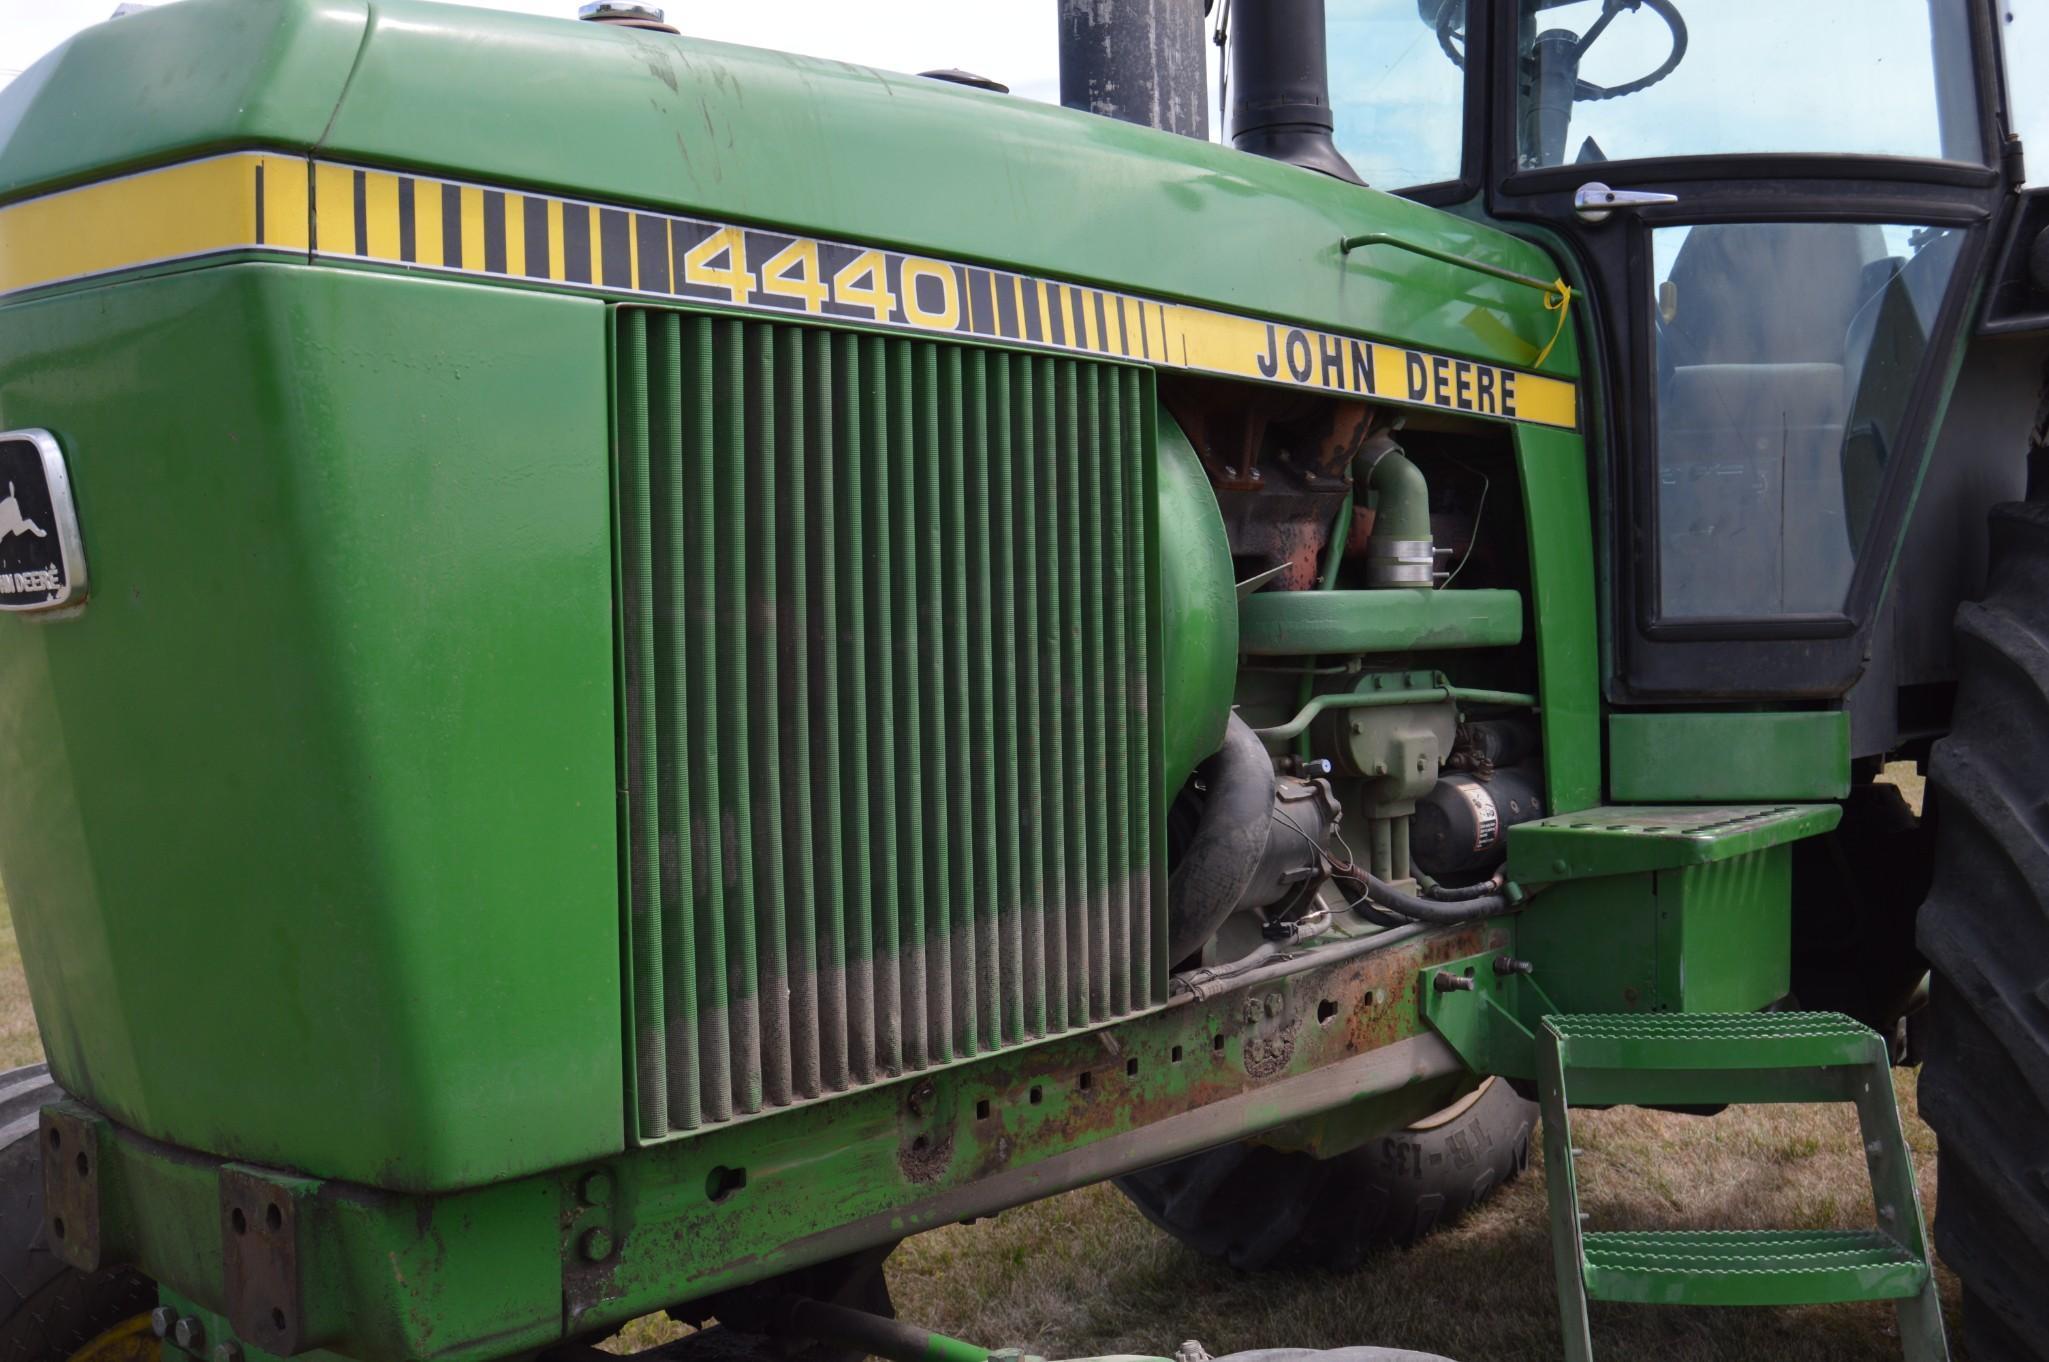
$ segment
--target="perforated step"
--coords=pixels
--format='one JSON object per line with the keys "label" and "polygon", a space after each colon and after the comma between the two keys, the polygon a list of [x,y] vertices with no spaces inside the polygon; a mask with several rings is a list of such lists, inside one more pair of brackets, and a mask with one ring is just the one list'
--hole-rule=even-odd
{"label": "perforated step", "polygon": [[1782,1012],[1778,1013],[1660,1013],[1580,1014],[1546,1017],[1543,1024],[1558,1038],[1565,1067],[1669,1071],[1816,1068],[1865,1064],[1886,1059],[1884,1043],[1874,1031],[1839,1013]]}
{"label": "perforated step", "polygon": [[[1568,1362],[1593,1362],[1588,1300],[1658,1305],[1763,1306],[1891,1301],[1897,1311],[1903,1353],[1910,1362],[1946,1362],[1948,1354],[1912,1163],[1899,1122],[1885,1043],[1875,1032],[1841,1013],[1635,1013],[1544,1016],[1536,1038],[1554,1258]],[[1854,1104],[1872,1187],[1877,1228],[1862,1230],[1658,1230],[1588,1231],[1582,1221],[1571,1128],[1573,1107],[1636,1103],[1760,1102],[1832,1101]]]}
{"label": "perforated step", "polygon": [[1904,1246],[1875,1231],[1641,1231],[1589,1232],[1582,1237],[1586,1294],[1592,1299],[1658,1304],[1727,1305],[1783,1305],[1907,1299],[1919,1293],[1928,1280],[1928,1267]]}

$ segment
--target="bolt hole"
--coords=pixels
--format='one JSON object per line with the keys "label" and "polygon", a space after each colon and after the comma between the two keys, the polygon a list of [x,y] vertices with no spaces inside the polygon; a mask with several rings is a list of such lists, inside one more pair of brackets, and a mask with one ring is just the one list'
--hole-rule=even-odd
{"label": "bolt hole", "polygon": [[286,1331],[287,1323],[286,1315],[281,1308],[274,1308],[271,1312],[271,1320],[275,1329],[280,1332]]}
{"label": "bolt hole", "polygon": [[81,1150],[75,1157],[75,1165],[79,1176],[89,1176],[90,1164],[87,1154]]}
{"label": "bolt hole", "polygon": [[991,1112],[991,1103],[987,1098],[979,1100],[976,1105],[976,1119],[980,1121],[989,1119]]}
{"label": "bolt hole", "polygon": [[1182,1046],[1176,1045],[1171,1048],[1170,1055],[1170,1062],[1177,1064],[1183,1062],[1184,1053]]}
{"label": "bolt hole", "polygon": [[1221,1034],[1217,1034],[1212,1039],[1212,1049],[1214,1054],[1220,1055],[1224,1052],[1226,1044],[1226,1038]]}
{"label": "bolt hole", "polygon": [[48,1132],[49,1145],[53,1149],[60,1149],[62,1144],[62,1132],[53,1126]]}
{"label": "bolt hole", "polygon": [[746,1186],[746,1170],[742,1168],[731,1168],[719,1166],[711,1170],[707,1178],[706,1191],[708,1199],[714,1203],[722,1202]]}
{"label": "bolt hole", "polygon": [[1084,1091],[1090,1090],[1092,1086],[1092,1073],[1085,1071],[1078,1076],[1077,1086],[1079,1090]]}
{"label": "bolt hole", "polygon": [[1317,1018],[1320,1024],[1327,1025],[1334,1019],[1338,1011],[1337,1006],[1332,1000],[1324,999],[1319,1002],[1317,1010]]}
{"label": "bolt hole", "polygon": [[1028,1098],[1030,1104],[1035,1105],[1041,1104],[1043,1097],[1043,1091],[1041,1087],[1034,1085],[1029,1089]]}
{"label": "bolt hole", "polygon": [[282,1228],[283,1220],[283,1214],[280,1207],[273,1203],[267,1206],[265,1213],[265,1222],[269,1230],[276,1232]]}
{"label": "bolt hole", "polygon": [[1463,972],[1466,978],[1471,978],[1475,976],[1475,969],[1471,966],[1466,966]]}
{"label": "bolt hole", "polygon": [[1136,1077],[1139,1072],[1139,1060],[1134,1057],[1127,1060],[1126,1069],[1127,1077]]}
{"label": "bolt hole", "polygon": [[1362,1001],[1365,1007],[1370,1008],[1378,1006],[1380,1002],[1379,990],[1369,989],[1364,992]]}
{"label": "bolt hole", "polygon": [[66,1234],[66,1228],[65,1223],[62,1217],[55,1217],[52,1223],[52,1229],[55,1237],[59,1239],[65,1238]]}
{"label": "bolt hole", "polygon": [[232,1208],[230,1218],[231,1226],[235,1234],[244,1235],[247,1231],[247,1220],[242,1208]]}
{"label": "bolt hole", "polygon": [[920,1134],[913,1139],[911,1147],[913,1153],[922,1154],[929,1148],[929,1141],[927,1136]]}

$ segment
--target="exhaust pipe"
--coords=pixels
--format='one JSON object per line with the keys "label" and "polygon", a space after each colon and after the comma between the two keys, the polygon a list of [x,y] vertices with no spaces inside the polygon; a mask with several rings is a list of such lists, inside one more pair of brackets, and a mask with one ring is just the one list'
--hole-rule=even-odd
{"label": "exhaust pipe", "polygon": [[1230,135],[1236,149],[1294,164],[1355,184],[1365,184],[1335,146],[1332,136],[1334,122],[1328,87],[1324,0],[1234,0],[1229,37]]}
{"label": "exhaust pipe", "polygon": [[1202,140],[1209,140],[1202,0],[1061,0],[1059,51],[1062,105]]}

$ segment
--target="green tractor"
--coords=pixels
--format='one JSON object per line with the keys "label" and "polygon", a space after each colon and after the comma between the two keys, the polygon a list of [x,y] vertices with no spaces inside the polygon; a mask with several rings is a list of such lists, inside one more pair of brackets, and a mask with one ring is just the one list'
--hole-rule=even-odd
{"label": "green tractor", "polygon": [[[916,77],[698,41],[630,3],[547,20],[405,0],[182,0],[83,32],[0,92],[0,855],[48,1063],[0,1083],[0,1358],[7,1362],[572,1361],[640,1315],[721,1325],[670,1346],[980,1362],[992,1353],[893,1321],[879,1265],[905,1236],[1109,1178],[1172,1235],[1242,1267],[1355,1264],[1487,1197],[1544,1145],[1566,1351],[1591,1356],[1586,1305],[1891,1300],[1909,1357],[1947,1356],[1927,1242],[1888,1067],[1921,1057],[1943,1179],[1933,1242],[1961,1278],[1973,1357],[2049,1359],[2049,503],[2039,482],[2049,321],[2049,198],[2027,191],[1991,0],[1237,0],[1223,9],[1232,146],[1204,141],[1203,15],[1194,0],[1064,4],[1062,109],[957,71]],[[1571,1171],[1573,1106],[1852,1102],[1875,1190],[1869,1229],[1688,1232],[1585,1224]],[[1878,775],[1894,761],[1926,764],[1925,815]]]}

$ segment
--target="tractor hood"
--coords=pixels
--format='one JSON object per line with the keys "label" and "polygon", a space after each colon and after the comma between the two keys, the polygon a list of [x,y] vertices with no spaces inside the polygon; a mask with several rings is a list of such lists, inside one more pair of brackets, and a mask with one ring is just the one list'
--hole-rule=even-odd
{"label": "tractor hood", "polygon": [[[1549,280],[1556,268],[1536,247],[1426,207],[1215,145],[953,83],[635,29],[404,0],[368,5],[339,0],[184,0],[85,31],[0,92],[0,203],[120,172],[230,149],[258,147],[795,231],[1092,283],[1508,365],[1528,365],[1559,328],[1537,292],[1395,248],[1340,253],[1343,237],[1384,232],[1427,249]],[[1569,333],[1542,366],[1562,378],[1578,373]]]}

